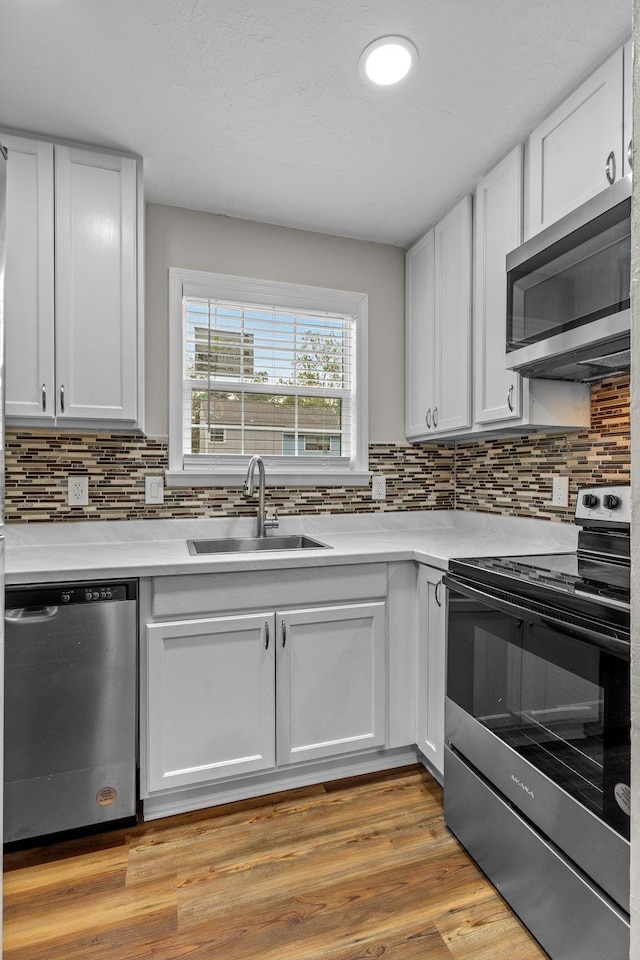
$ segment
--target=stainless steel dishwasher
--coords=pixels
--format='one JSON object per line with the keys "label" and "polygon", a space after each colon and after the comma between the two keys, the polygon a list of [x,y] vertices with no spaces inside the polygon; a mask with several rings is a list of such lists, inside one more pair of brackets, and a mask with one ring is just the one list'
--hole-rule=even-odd
{"label": "stainless steel dishwasher", "polygon": [[137,580],[8,587],[5,594],[5,679],[4,842],[10,842],[133,817],[136,813],[137,744]]}

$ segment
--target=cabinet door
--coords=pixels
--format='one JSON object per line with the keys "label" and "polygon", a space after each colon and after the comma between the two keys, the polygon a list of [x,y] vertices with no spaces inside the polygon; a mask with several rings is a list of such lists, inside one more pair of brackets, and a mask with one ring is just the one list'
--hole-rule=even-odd
{"label": "cabinet door", "polygon": [[435,404],[433,412],[434,429],[441,432],[470,427],[471,421],[471,197],[467,196],[434,228],[435,262],[435,332],[434,353],[435,375]]}
{"label": "cabinet door", "polygon": [[387,721],[386,648],[386,619],[384,601],[322,608],[300,609],[276,615],[278,640],[277,693],[278,765],[356,752],[385,745]]}
{"label": "cabinet door", "polygon": [[147,702],[146,735],[147,781],[150,792],[207,783],[249,772],[272,768],[275,760],[274,617],[272,613],[154,624],[147,627]]}
{"label": "cabinet door", "polygon": [[432,430],[432,414],[434,403],[434,326],[435,316],[434,293],[434,232],[432,229],[408,251],[406,257],[406,434],[408,438],[422,437]]}
{"label": "cabinet door", "polygon": [[606,172],[608,157],[613,154],[610,171],[618,179],[623,173],[622,145],[623,141],[623,49],[608,60],[534,131],[529,137],[529,205],[527,237],[534,235],[607,187],[609,183]]}
{"label": "cabinet door", "polygon": [[518,146],[478,184],[475,209],[474,280],[474,420],[479,423],[518,419],[521,415],[521,384],[519,375],[505,368],[506,318],[506,255],[522,242],[522,147]]}
{"label": "cabinet door", "polygon": [[627,175],[631,172],[633,160],[632,156],[633,140],[632,142],[633,130],[632,90],[633,86],[633,61],[632,40],[623,47],[623,164],[623,175]]}
{"label": "cabinet door", "polygon": [[5,297],[6,317],[5,409],[7,416],[53,418],[55,402],[54,369],[54,239],[53,144],[1,134],[0,139],[8,149],[6,212],[7,250]]}
{"label": "cabinet door", "polygon": [[443,775],[445,675],[446,621],[446,589],[442,582],[442,571],[422,566],[418,574],[419,606],[419,629],[417,721],[416,744],[437,772]]}
{"label": "cabinet door", "polygon": [[136,421],[137,412],[137,367],[136,160],[58,146],[55,157],[56,179],[56,331],[57,407],[59,418]]}

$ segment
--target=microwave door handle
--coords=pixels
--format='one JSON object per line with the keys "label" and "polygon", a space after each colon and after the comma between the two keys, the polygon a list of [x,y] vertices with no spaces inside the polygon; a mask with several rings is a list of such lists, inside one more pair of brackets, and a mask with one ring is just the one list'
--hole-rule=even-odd
{"label": "microwave door handle", "polygon": [[[449,575],[445,577],[444,584],[467,597],[522,621],[546,627],[616,654],[630,660],[630,643],[626,640],[604,634],[554,616],[550,613],[541,613],[531,609],[527,606],[512,602],[472,586]],[[449,593],[449,602],[452,607],[455,603],[455,598]]]}

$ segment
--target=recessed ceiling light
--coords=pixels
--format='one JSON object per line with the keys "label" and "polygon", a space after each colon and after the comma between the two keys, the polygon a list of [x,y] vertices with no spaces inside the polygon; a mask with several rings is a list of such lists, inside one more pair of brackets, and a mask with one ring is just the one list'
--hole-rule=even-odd
{"label": "recessed ceiling light", "polygon": [[387,36],[378,39],[367,46],[360,57],[359,71],[362,79],[370,84],[387,86],[398,83],[406,77],[412,67],[418,61],[418,52],[413,43],[405,38],[398,36]]}

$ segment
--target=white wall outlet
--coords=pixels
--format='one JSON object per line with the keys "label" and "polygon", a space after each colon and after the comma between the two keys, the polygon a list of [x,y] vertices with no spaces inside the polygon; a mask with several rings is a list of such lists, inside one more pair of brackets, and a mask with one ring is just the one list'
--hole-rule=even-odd
{"label": "white wall outlet", "polygon": [[162,504],[164,501],[164,479],[162,475],[145,476],[145,504]]}
{"label": "white wall outlet", "polygon": [[552,505],[559,507],[568,507],[569,503],[568,486],[569,488],[569,478],[564,476],[554,476],[552,484]]}
{"label": "white wall outlet", "polygon": [[386,479],[384,475],[377,475],[372,477],[372,499],[377,500],[386,500]]}
{"label": "white wall outlet", "polygon": [[68,476],[68,505],[73,506],[83,506],[88,505],[88,476]]}

